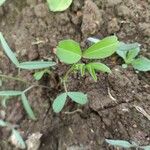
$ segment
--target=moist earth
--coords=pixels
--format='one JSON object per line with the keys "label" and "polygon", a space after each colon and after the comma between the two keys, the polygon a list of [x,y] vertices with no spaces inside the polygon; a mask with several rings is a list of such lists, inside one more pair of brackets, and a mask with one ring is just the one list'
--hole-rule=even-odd
{"label": "moist earth", "polygon": [[[34,71],[21,71],[18,75],[18,71],[6,56],[1,48],[0,55],[0,73],[11,76],[18,76],[27,83],[7,79],[3,79],[0,88],[2,90],[23,90],[32,85],[40,85],[28,92],[28,98],[37,117],[37,121],[33,121],[29,120],[23,108],[19,97],[9,101],[6,110],[0,105],[0,118],[8,121],[18,126],[18,129],[25,140],[34,133],[42,133],[39,150],[115,150],[122,149],[109,146],[104,139],[118,139],[134,141],[140,145],[150,145],[150,122],[149,118],[139,111],[139,107],[150,115],[150,73],[138,73],[131,68],[125,69],[121,68],[122,60],[115,55],[105,61],[106,64],[111,67],[112,71],[110,75],[99,73],[97,82],[96,84],[87,73],[84,78],[77,74],[72,74],[69,79],[68,88],[73,91],[81,91],[88,94],[89,103],[82,107],[70,102],[68,102],[62,112],[58,114],[54,113],[51,106],[53,101],[58,94],[64,91],[63,87],[60,82],[63,75],[69,67],[64,64],[60,63],[54,54],[55,48],[60,40],[69,38],[79,42],[83,48],[87,45],[86,39],[90,36],[101,38],[115,34],[124,42],[137,42],[141,44],[141,54],[150,58],[149,44],[150,42],[150,1],[146,0],[92,0],[74,0],[70,8],[63,12],[59,13],[50,12],[45,1],[39,0],[15,0],[13,1],[7,0],[4,6],[0,7],[0,30],[4,35],[9,45],[13,50],[20,61],[31,60],[52,60],[58,62],[58,67],[53,68],[51,75],[45,75],[41,81],[37,82],[33,77]],[[2,128],[0,130],[0,150],[16,150],[17,148],[10,143],[10,130]]]}

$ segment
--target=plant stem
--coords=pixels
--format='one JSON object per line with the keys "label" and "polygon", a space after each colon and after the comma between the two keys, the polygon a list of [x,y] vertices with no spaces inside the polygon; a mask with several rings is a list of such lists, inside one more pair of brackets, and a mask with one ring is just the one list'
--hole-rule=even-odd
{"label": "plant stem", "polygon": [[24,90],[23,93],[25,93],[37,85],[31,85],[31,86]]}
{"label": "plant stem", "polygon": [[71,73],[74,68],[75,64],[74,65],[73,64],[69,70],[68,70],[63,78],[63,80],[62,80],[65,91],[67,94],[67,87],[66,83],[69,75],[69,73]]}
{"label": "plant stem", "polygon": [[27,84],[27,81],[23,80],[19,78],[6,75],[4,75],[0,74],[1,79],[2,78],[6,78],[7,79],[19,81],[24,83]]}

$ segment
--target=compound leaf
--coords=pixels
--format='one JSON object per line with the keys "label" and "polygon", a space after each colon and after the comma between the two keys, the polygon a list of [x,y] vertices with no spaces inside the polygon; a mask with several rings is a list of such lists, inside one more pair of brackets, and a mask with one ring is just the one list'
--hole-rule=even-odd
{"label": "compound leaf", "polygon": [[107,140],[105,141],[111,145],[120,147],[125,148],[130,148],[134,146],[127,141],[121,140],[115,140],[105,139]]}
{"label": "compound leaf", "polygon": [[54,12],[59,11],[64,11],[65,10],[71,5],[72,1],[73,0],[47,0],[48,5],[50,10]]}
{"label": "compound leaf", "polygon": [[65,104],[67,98],[67,94],[65,93],[63,93],[58,96],[57,97],[54,101],[52,105],[53,109],[55,113],[59,113],[63,108]]}
{"label": "compound leaf", "polygon": [[27,99],[27,98],[24,93],[22,93],[21,98],[24,108],[26,111],[28,115],[32,120],[36,120],[36,118],[29,103]]}
{"label": "compound leaf", "polygon": [[16,57],[15,55],[8,45],[1,32],[0,33],[0,38],[1,44],[5,52],[9,58],[16,66],[17,68],[19,64],[19,62]]}
{"label": "compound leaf", "polygon": [[42,69],[54,66],[55,65],[57,64],[55,62],[47,61],[30,61],[26,62],[20,63],[18,67],[21,69],[33,70],[34,69]]}
{"label": "compound leaf", "polygon": [[133,61],[132,60],[132,65],[134,69],[136,69],[140,71],[150,71],[150,60],[144,57],[140,57],[142,58],[138,58]]}
{"label": "compound leaf", "polygon": [[59,41],[59,45],[58,43],[56,54],[60,60],[61,61],[67,64],[71,64],[76,63],[81,59],[81,55],[82,55],[79,43],[76,42],[72,40],[64,40],[60,42]]}
{"label": "compound leaf", "polygon": [[20,91],[0,91],[0,96],[18,96],[22,94],[22,92]]}
{"label": "compound leaf", "polygon": [[107,37],[102,40],[101,40],[95,44],[94,44],[86,50],[84,51],[83,56],[85,58],[92,59],[96,59],[105,58],[112,55],[117,49],[119,42],[116,36],[109,36],[111,37]]}
{"label": "compound leaf", "polygon": [[73,101],[82,105],[86,104],[88,100],[87,97],[87,95],[81,92],[69,92],[67,93],[68,95],[72,100]]}
{"label": "compound leaf", "polygon": [[24,149],[26,148],[26,145],[22,137],[18,131],[14,129],[12,131],[12,135],[14,135],[14,136],[23,150]]}

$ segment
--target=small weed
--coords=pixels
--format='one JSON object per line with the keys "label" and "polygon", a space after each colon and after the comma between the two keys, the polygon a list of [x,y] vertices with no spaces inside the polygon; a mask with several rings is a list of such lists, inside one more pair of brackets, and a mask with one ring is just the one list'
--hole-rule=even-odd
{"label": "small weed", "polygon": [[132,141],[131,143],[127,141],[123,140],[116,140],[106,139],[106,142],[111,145],[117,147],[124,148],[128,148],[126,149],[131,148],[133,148],[146,150],[150,150],[150,146],[140,146],[136,143]]}
{"label": "small weed", "polygon": [[[138,70],[139,71],[150,71],[150,61],[149,59],[142,56],[140,58],[136,58],[138,55],[140,51],[140,45],[139,43],[127,44],[126,44],[122,42],[121,43],[120,41],[119,46],[116,52],[124,61],[126,63],[122,65],[123,68],[127,68],[129,66],[127,65],[132,65],[134,69]],[[88,40],[94,43],[97,43],[99,40],[95,38],[88,38]]]}
{"label": "small weed", "polygon": [[61,11],[63,11],[67,9],[71,4],[73,0],[47,0],[48,5],[50,10],[54,12]]}
{"label": "small weed", "polygon": [[[90,47],[82,52],[80,47],[79,43],[76,42],[72,40],[64,40],[60,42],[59,43],[56,50],[56,54],[61,62],[63,62],[70,65],[71,63],[71,68],[68,70],[66,74],[62,80],[64,86],[65,92],[57,97],[54,101],[53,103],[53,107],[54,111],[58,113],[59,112],[61,111],[65,104],[67,96],[71,98],[71,100],[82,105],[86,103],[87,101],[87,95],[81,92],[68,92],[66,83],[68,78],[69,74],[74,71],[80,71],[82,77],[84,75],[86,71],[90,73],[95,82],[97,81],[97,78],[96,71],[100,71],[104,72],[111,73],[111,71],[105,64],[98,62],[90,62],[94,59],[102,59],[111,56],[116,50],[118,46],[118,40],[116,36],[109,36],[111,37],[107,37],[95,44]],[[89,59],[90,61],[88,64],[82,63],[82,58]]]}
{"label": "small weed", "polygon": [[123,63],[123,67],[125,68],[129,65],[132,65],[134,69],[138,70],[139,71],[150,71],[150,60],[144,57],[136,58],[138,55],[140,51],[140,45],[137,43],[130,44],[126,44],[122,42],[120,42],[120,45],[117,51],[117,54],[121,57],[122,57],[125,63],[124,65]]}

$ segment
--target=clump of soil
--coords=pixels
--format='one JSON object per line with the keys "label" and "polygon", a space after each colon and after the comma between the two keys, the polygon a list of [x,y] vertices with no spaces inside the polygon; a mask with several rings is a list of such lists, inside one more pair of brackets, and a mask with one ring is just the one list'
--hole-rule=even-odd
{"label": "clump of soil", "polygon": [[[136,73],[132,68],[124,69],[120,67],[120,60],[115,56],[112,57],[106,60],[107,64],[111,66],[112,74],[108,75],[100,73],[98,75],[98,83],[94,82],[88,74],[82,78],[78,74],[70,76],[68,87],[71,90],[84,92],[88,94],[89,102],[86,106],[81,107],[69,102],[60,114],[55,114],[52,110],[51,104],[56,96],[64,90],[60,83],[60,78],[67,70],[67,66],[63,64],[59,63],[50,76],[46,76],[39,82],[35,81],[33,77],[34,71],[21,71],[20,77],[28,82],[26,84],[8,80],[3,80],[2,85],[0,89],[23,90],[30,85],[35,84],[43,85],[49,87],[48,89],[40,87],[35,88],[28,92],[28,98],[38,119],[36,122],[29,120],[18,98],[12,99],[9,103],[6,110],[0,105],[0,111],[5,111],[7,115],[0,117],[20,126],[18,128],[25,140],[33,133],[39,132],[42,134],[41,143],[39,150],[109,150],[114,148],[105,143],[105,138],[118,139],[122,139],[134,141],[141,145],[146,145],[150,144],[150,124],[148,118],[136,109],[136,105],[140,107],[150,114],[150,90],[149,73]],[[63,39],[73,39],[79,42],[84,46],[87,37],[94,36],[101,38],[115,33],[120,39],[126,42],[139,42],[142,46],[142,54],[150,58],[148,47],[150,42],[149,25],[149,19],[150,15],[149,2],[146,0],[141,1],[123,0],[84,0],[86,1],[75,0],[69,9],[60,13],[56,13],[50,12],[45,2],[41,0],[13,1],[8,0],[3,7],[0,8],[0,28],[8,42],[10,46],[15,52],[20,61],[27,60],[45,60],[50,59],[57,62],[57,59],[53,52],[58,42]],[[19,72],[0,49],[0,73],[8,75],[17,76]],[[9,133],[6,129],[0,129],[0,149],[15,150],[8,141]],[[115,57],[115,64],[112,60]]]}

